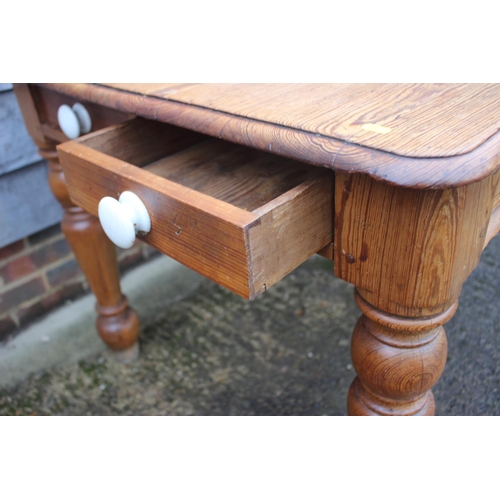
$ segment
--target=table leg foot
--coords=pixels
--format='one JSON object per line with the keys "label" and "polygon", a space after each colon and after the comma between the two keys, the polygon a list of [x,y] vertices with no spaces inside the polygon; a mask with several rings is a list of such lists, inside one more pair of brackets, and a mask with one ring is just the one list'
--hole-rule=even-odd
{"label": "table leg foot", "polygon": [[[101,338],[109,348],[115,351],[125,351],[137,345],[140,328],[140,322],[137,314],[128,304],[128,299],[122,294],[122,300],[117,304],[110,306],[103,306],[98,303],[96,305],[98,316],[96,320],[96,328]],[[126,359],[128,355],[124,354]]]}
{"label": "table leg foot", "polygon": [[422,398],[411,401],[396,401],[379,397],[371,393],[365,389],[359,377],[356,377],[350,387],[348,395],[348,414],[352,416],[432,416],[435,412],[434,396],[431,390],[427,391]]}
{"label": "table leg foot", "polygon": [[434,399],[431,389],[440,377],[445,367],[447,352],[447,342],[445,332],[442,326],[452,317],[456,310],[456,303],[445,311],[432,317],[406,318],[388,314],[375,308],[369,304],[356,292],[356,301],[363,314],[355,326],[351,345],[353,365],[358,375],[352,384],[348,396],[348,414],[356,415],[433,415],[435,410]]}
{"label": "table leg foot", "polygon": [[110,350],[110,354],[113,360],[118,363],[127,364],[133,363],[135,361],[139,358],[140,352],[139,342],[137,342],[130,347],[119,351]]}

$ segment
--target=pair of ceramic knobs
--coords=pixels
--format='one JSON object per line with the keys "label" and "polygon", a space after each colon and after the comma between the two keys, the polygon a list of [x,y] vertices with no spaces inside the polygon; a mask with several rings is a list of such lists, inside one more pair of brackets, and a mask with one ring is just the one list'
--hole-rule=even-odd
{"label": "pair of ceramic knobs", "polygon": [[[109,197],[105,197],[99,202],[98,211],[99,219],[105,233],[114,244],[125,249],[132,247],[135,241],[137,233],[147,234],[151,228],[151,222],[147,209],[138,196],[131,192],[125,191],[120,195],[119,200]],[[90,132],[92,127],[91,117],[85,107],[81,103],[76,103],[71,107],[67,105],[61,105],[58,110],[58,120],[60,128],[69,139],[75,139],[82,135]]]}

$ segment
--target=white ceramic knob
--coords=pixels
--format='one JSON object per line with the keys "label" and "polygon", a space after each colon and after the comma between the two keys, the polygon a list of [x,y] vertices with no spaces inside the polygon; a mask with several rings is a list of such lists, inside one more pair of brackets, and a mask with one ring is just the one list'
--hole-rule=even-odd
{"label": "white ceramic knob", "polygon": [[82,133],[85,134],[91,131],[92,125],[91,119],[89,113],[83,105],[79,103],[75,103],[72,108],[65,104],[60,106],[58,110],[58,122],[61,129],[66,136],[70,139],[75,139],[81,135]]}
{"label": "white ceramic knob", "polygon": [[139,197],[132,192],[126,191],[120,195],[119,200],[109,197],[105,197],[99,202],[98,211],[99,219],[105,233],[114,244],[121,248],[127,249],[132,247],[135,241],[136,233],[148,233],[151,229],[151,221],[146,207]]}
{"label": "white ceramic knob", "polygon": [[92,127],[92,123],[91,118],[86,108],[80,103],[75,103],[72,108],[72,109],[76,115],[80,125],[80,130],[81,134],[86,134],[90,132]]}

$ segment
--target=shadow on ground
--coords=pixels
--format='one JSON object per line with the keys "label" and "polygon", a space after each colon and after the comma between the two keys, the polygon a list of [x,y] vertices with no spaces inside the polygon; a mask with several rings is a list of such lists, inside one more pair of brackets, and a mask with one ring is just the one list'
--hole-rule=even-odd
{"label": "shadow on ground", "polygon": [[[348,387],[354,375],[349,354],[350,335],[359,314],[353,299],[352,286],[332,277],[332,264],[322,258],[314,257],[253,302],[248,302],[209,281],[204,281],[194,294],[165,308],[163,315],[143,331],[141,345],[141,358],[132,365],[117,365],[108,354],[91,357],[77,364],[53,369],[34,375],[14,388],[0,390],[0,414],[75,415],[344,415]],[[500,415],[500,350],[495,343],[500,321],[500,258],[500,240],[497,236],[484,252],[481,262],[464,287],[458,313],[446,326],[449,342],[449,358],[445,372],[434,390],[439,415]]]}

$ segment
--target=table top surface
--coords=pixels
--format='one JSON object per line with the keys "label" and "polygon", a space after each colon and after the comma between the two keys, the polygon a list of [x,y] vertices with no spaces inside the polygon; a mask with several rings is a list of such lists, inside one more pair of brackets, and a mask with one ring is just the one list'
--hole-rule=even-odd
{"label": "table top surface", "polygon": [[203,133],[312,164],[342,171],[363,172],[385,182],[415,188],[435,188],[461,185],[478,180],[495,171],[500,162],[500,84],[123,84],[49,84],[45,86],[69,95],[148,118],[167,122]]}

